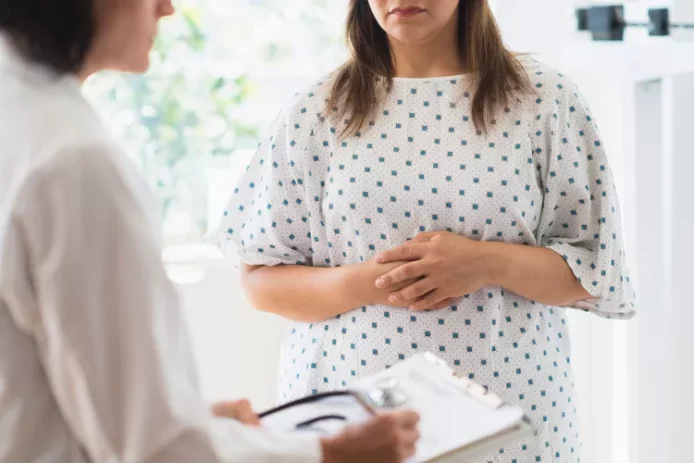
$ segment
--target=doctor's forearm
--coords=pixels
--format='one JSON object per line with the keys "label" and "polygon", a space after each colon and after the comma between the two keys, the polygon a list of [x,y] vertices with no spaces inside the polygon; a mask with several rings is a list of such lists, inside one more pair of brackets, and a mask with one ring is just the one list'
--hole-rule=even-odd
{"label": "doctor's forearm", "polygon": [[350,286],[358,276],[361,265],[328,268],[294,265],[287,265],[272,267],[244,265],[242,271],[242,283],[247,296],[252,305],[257,309],[279,315],[292,320],[311,323],[325,320],[347,312],[355,308],[368,303],[368,295]]}

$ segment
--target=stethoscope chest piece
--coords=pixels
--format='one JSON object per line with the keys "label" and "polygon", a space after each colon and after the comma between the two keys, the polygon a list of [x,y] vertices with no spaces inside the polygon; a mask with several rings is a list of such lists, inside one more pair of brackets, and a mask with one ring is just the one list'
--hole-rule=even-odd
{"label": "stethoscope chest piece", "polygon": [[377,408],[384,409],[400,407],[408,402],[409,398],[399,385],[397,379],[390,377],[378,381],[375,388],[368,392],[368,397],[371,403]]}

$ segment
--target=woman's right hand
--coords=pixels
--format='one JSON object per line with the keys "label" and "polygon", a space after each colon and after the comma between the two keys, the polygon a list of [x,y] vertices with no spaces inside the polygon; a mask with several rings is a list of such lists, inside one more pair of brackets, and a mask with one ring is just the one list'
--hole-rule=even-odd
{"label": "woman's right hand", "polygon": [[[410,262],[393,262],[385,264],[380,264],[373,259],[362,264],[355,269],[355,278],[351,279],[356,284],[346,289],[349,291],[358,291],[363,295],[364,305],[383,305],[403,308],[407,308],[412,301],[400,301],[396,304],[389,301],[389,296],[394,289],[385,290],[377,288],[375,284],[376,280],[384,274],[396,269],[402,265]],[[417,280],[409,280],[406,282],[400,282],[398,290],[403,289]]]}
{"label": "woman's right hand", "polygon": [[[362,294],[365,301],[364,305],[382,305],[400,308],[408,308],[419,299],[390,301],[389,297],[392,293],[409,286],[417,281],[417,279],[413,279],[401,282],[385,289],[376,288],[376,282],[379,278],[403,265],[412,263],[408,261],[401,261],[382,264],[373,259],[358,266],[354,269],[354,276],[348,284],[347,291],[357,291]],[[443,308],[453,303],[456,299],[448,299],[434,307],[435,309]]]}
{"label": "woman's right hand", "polygon": [[420,437],[418,430],[419,415],[412,411],[400,411],[378,416],[362,425],[350,427],[335,437],[322,439],[323,463],[402,463],[416,454],[416,444]]}

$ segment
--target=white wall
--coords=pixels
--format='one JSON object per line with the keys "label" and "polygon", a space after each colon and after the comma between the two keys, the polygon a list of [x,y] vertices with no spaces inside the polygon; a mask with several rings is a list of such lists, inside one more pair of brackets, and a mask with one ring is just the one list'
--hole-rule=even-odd
{"label": "white wall", "polygon": [[235,270],[215,259],[170,267],[170,273],[174,281],[184,281],[190,276],[189,283],[178,284],[189,322],[192,341],[198,364],[204,397],[211,401],[241,398],[249,398],[257,410],[267,409],[276,404],[278,353],[287,322],[277,317],[259,312],[251,308],[244,296]]}
{"label": "white wall", "polygon": [[[666,218],[665,258],[667,281],[666,304],[656,305],[648,308],[655,314],[669,310],[665,317],[667,331],[655,334],[646,324],[641,332],[642,352],[651,350],[656,344],[664,344],[666,358],[653,358],[656,363],[642,367],[652,382],[659,382],[662,397],[669,399],[665,407],[671,411],[671,420],[666,428],[672,447],[672,462],[692,461],[691,443],[692,421],[694,414],[694,404],[691,387],[694,382],[694,364],[691,357],[694,352],[694,337],[691,333],[691,328],[694,324],[694,300],[692,296],[692,283],[694,255],[694,192],[691,174],[694,170],[694,147],[691,142],[691,137],[694,120],[690,108],[694,107],[694,73],[667,79],[664,84],[665,98],[664,110],[667,114],[665,132],[665,154],[670,160],[666,165],[666,203],[670,212]],[[655,428],[650,417],[644,417],[641,423],[644,436]],[[669,367],[670,377],[658,378],[657,373],[663,364]],[[653,397],[644,395],[638,397],[642,402],[653,401]],[[643,447],[636,450],[636,454],[644,452]],[[647,463],[646,458],[637,463]]]}

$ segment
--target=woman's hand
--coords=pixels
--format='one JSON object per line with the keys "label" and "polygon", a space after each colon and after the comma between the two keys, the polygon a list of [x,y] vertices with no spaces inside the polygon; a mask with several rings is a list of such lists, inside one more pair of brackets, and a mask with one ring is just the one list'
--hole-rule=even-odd
{"label": "woman's hand", "polygon": [[357,284],[350,284],[347,289],[349,291],[359,291],[363,296],[365,301],[365,305],[384,305],[402,308],[407,308],[415,300],[400,299],[394,302],[390,301],[389,297],[392,292],[402,289],[416,282],[416,279],[404,279],[398,282],[393,282],[391,286],[379,288],[374,286],[374,281],[383,275],[391,272],[408,263],[407,261],[399,261],[395,260],[387,263],[378,263],[375,258],[360,265],[358,269],[355,269],[355,277],[352,281]]}
{"label": "woman's hand", "polygon": [[[391,305],[406,306],[413,310],[439,309],[447,306],[457,299],[488,285],[491,278],[492,267],[489,243],[474,241],[459,235],[447,232],[426,232],[400,246],[378,255],[375,262],[382,263],[409,261],[385,273],[376,280],[376,288],[389,290],[389,300]],[[405,281],[410,283],[403,288]]]}

